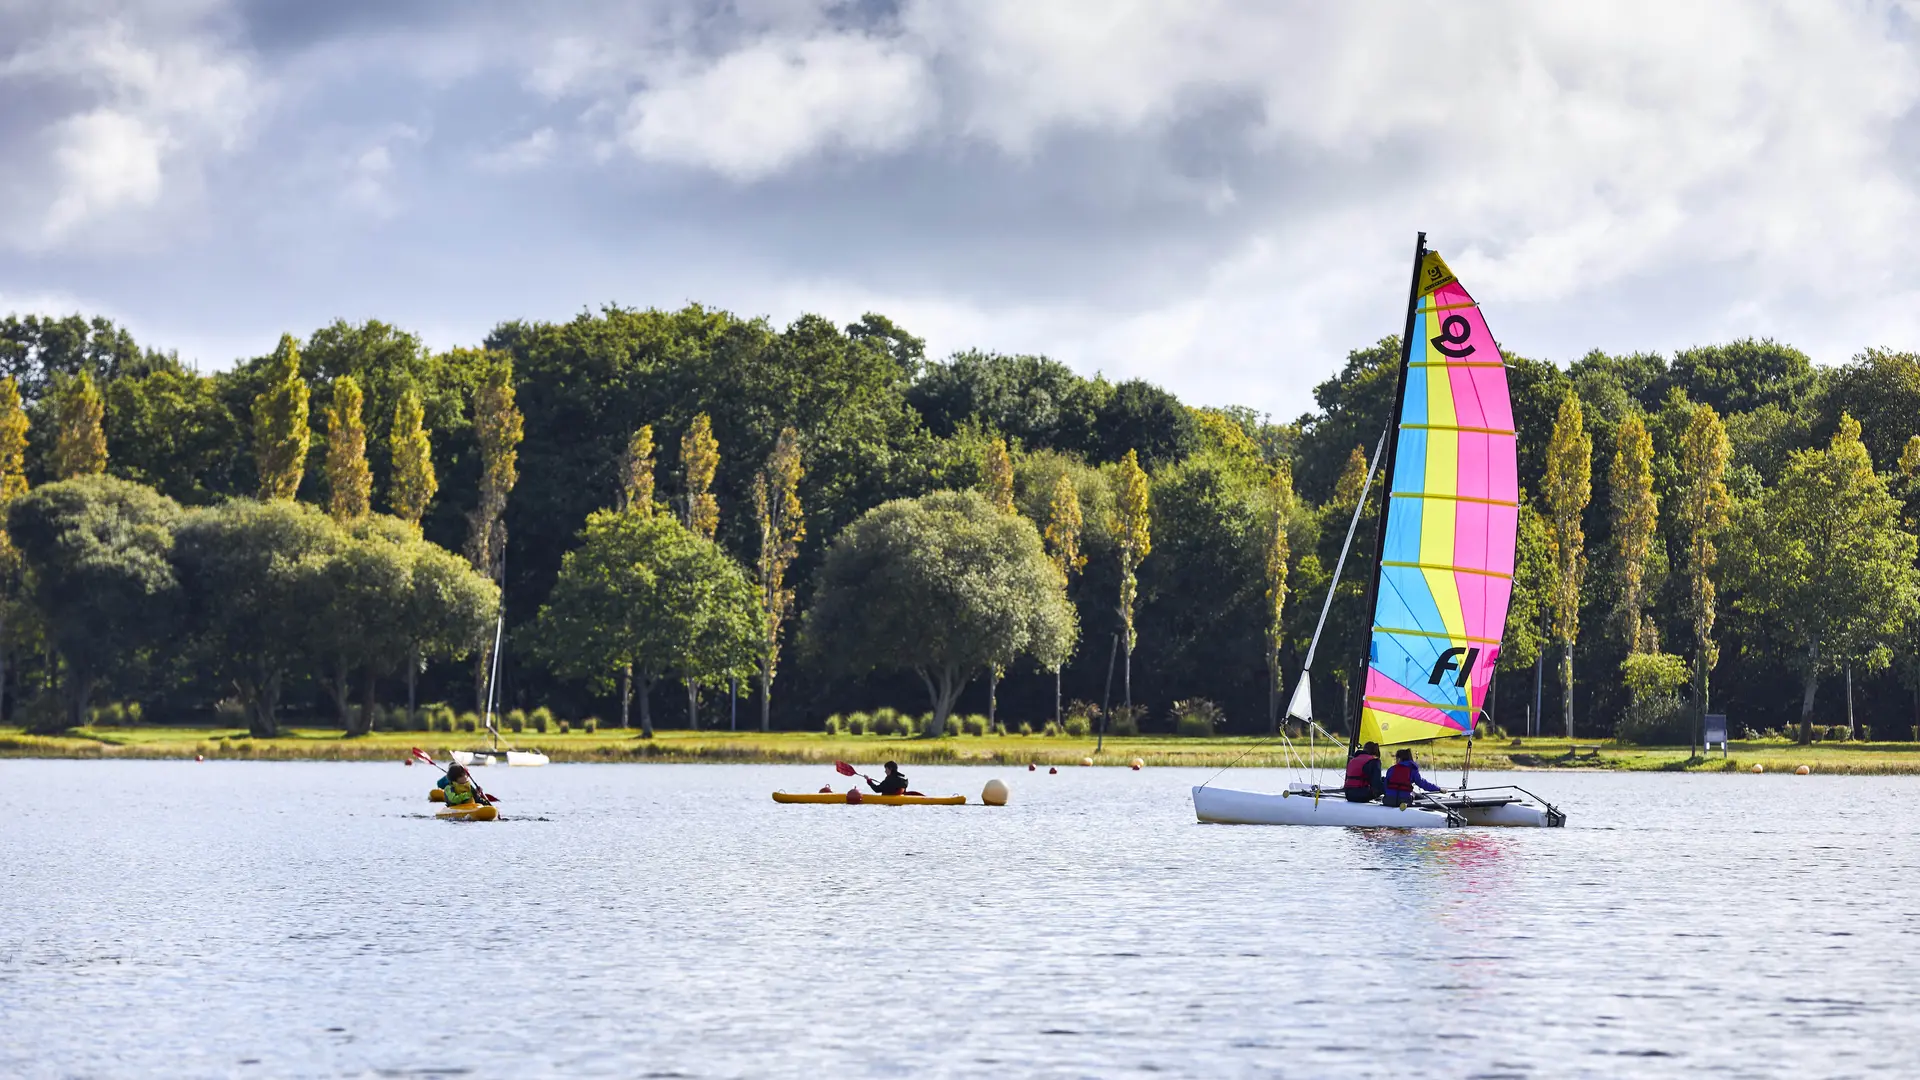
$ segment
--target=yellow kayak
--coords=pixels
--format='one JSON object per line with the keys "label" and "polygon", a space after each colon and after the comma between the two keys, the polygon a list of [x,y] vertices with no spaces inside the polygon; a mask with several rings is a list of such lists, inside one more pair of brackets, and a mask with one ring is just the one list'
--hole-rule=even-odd
{"label": "yellow kayak", "polygon": [[[902,805],[961,805],[967,803],[964,795],[936,796],[910,795],[886,796],[866,793],[860,795],[859,805],[873,804],[897,806]],[[824,804],[850,804],[847,793],[790,793],[776,790],[771,797],[778,803]]]}
{"label": "yellow kayak", "polygon": [[456,820],[479,821],[491,821],[496,819],[498,815],[497,808],[491,805],[471,803],[438,810],[435,815],[438,818]]}
{"label": "yellow kayak", "polygon": [[445,790],[437,787],[430,790],[429,795],[429,801],[435,803],[445,803],[446,799]]}

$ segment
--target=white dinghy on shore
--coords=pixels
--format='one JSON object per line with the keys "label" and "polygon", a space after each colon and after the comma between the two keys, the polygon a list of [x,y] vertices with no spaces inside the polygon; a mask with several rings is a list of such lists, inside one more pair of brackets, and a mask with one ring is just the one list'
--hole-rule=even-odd
{"label": "white dinghy on shore", "polygon": [[448,755],[455,763],[468,767],[490,766],[502,763],[512,767],[535,767],[549,764],[549,757],[542,752],[502,748],[499,732],[494,713],[495,697],[495,683],[498,676],[504,621],[503,613],[497,623],[495,640],[486,692],[484,728],[488,733],[491,745],[487,748],[469,751],[449,750]]}
{"label": "white dinghy on shore", "polygon": [[[1313,722],[1310,669],[1376,471],[1382,479],[1373,559],[1363,611],[1371,613],[1362,692],[1348,729],[1341,788],[1298,782],[1276,795],[1200,786],[1191,790],[1196,817],[1212,823],[1397,828],[1438,828],[1473,825],[1558,827],[1567,819],[1559,809],[1518,787],[1468,788],[1465,770],[1458,790],[1430,792],[1414,768],[1354,757],[1359,752],[1466,737],[1470,769],[1472,737],[1488,703],[1511,597],[1519,508],[1515,425],[1504,362],[1476,303],[1421,233],[1417,243],[1392,411],[1370,462],[1287,715],[1308,724],[1308,738],[1325,731]],[[1383,777],[1408,800],[1403,807],[1347,800],[1343,782],[1372,782]]]}

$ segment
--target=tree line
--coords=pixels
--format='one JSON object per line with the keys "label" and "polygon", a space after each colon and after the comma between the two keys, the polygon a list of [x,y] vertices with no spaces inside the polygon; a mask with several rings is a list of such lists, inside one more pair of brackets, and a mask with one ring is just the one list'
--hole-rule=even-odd
{"label": "tree line", "polygon": [[[0,499],[9,503],[0,682],[6,712],[71,724],[99,697],[142,702],[146,716],[186,719],[229,701],[268,731],[281,710],[365,726],[379,694],[477,703],[484,690],[495,610],[504,612],[503,701],[652,723],[665,686],[682,695],[689,724],[718,723],[742,704],[754,726],[813,727],[828,713],[887,705],[1043,719],[1088,701],[1150,731],[1178,698],[1219,701],[1230,730],[1270,730],[1298,666],[1392,399],[1398,340],[1358,348],[1315,392],[1316,410],[1285,423],[1239,408],[1192,408],[1148,382],[1085,378],[1044,357],[965,352],[930,362],[921,341],[878,314],[841,327],[809,315],[783,328],[696,306],[672,312],[611,307],[559,323],[503,322],[479,347],[434,351],[395,326],[338,322],[212,374],[144,346],[103,318],[0,320]],[[1834,369],[1769,340],[1658,354],[1589,354],[1566,365],[1509,357],[1524,495],[1512,612],[1491,712],[1499,726],[1687,742],[1708,706],[1755,730],[1859,724],[1907,735],[1920,718],[1914,536],[1920,513],[1920,357],[1873,349]],[[1365,507],[1318,664],[1349,716],[1366,629],[1360,608],[1377,511]]]}

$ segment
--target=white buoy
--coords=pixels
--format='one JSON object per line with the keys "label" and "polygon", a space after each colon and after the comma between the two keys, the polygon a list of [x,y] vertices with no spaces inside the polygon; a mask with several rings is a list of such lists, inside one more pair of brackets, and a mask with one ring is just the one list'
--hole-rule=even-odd
{"label": "white buoy", "polygon": [[1795,771],[1796,775],[1809,775],[1811,771],[1810,767],[1806,765],[1799,765]]}
{"label": "white buoy", "polygon": [[1756,763],[1752,767],[1751,771],[1756,774],[1760,774],[1764,772],[1764,765]]}
{"label": "white buoy", "polygon": [[1132,770],[1137,771],[1143,769],[1144,765],[1143,759],[1139,757],[1134,757],[1131,762],[1131,766]]}
{"label": "white buoy", "polygon": [[1002,781],[996,778],[988,781],[984,786],[981,797],[983,804],[990,806],[1005,806],[1009,797],[1009,787]]}
{"label": "white buoy", "polygon": [[1093,758],[1089,757],[1084,757],[1080,764],[1083,766],[1092,766],[1094,763]]}

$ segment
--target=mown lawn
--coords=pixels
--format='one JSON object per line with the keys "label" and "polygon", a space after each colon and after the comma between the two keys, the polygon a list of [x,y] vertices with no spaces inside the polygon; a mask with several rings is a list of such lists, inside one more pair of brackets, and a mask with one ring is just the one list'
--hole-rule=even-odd
{"label": "mown lawn", "polygon": [[[649,741],[628,730],[604,729],[596,732],[534,733],[508,736],[512,746],[546,752],[555,762],[829,762],[927,764],[1077,765],[1090,756],[1097,765],[1127,765],[1137,756],[1148,766],[1284,766],[1309,756],[1309,745],[1243,737],[1181,738],[1158,736],[1107,739],[1097,754],[1095,738],[1003,735],[927,738],[788,732],[660,731]],[[267,760],[402,760],[415,745],[443,759],[448,749],[484,747],[484,735],[438,732],[381,732],[353,739],[326,728],[293,728],[274,739],[252,739],[242,729],[142,726],[118,728],[87,728],[56,736],[26,735],[17,728],[0,728],[0,756],[64,758],[205,758]],[[1541,739],[1476,741],[1471,750],[1476,769],[1594,769],[1644,771],[1746,771],[1758,763],[1769,772],[1789,771],[1803,764],[1820,773],[1871,774],[1920,773],[1920,744],[1908,742],[1818,743],[1806,748],[1779,741],[1735,742],[1724,760],[1718,752],[1689,761],[1687,748],[1640,748],[1600,740]],[[1419,759],[1432,768],[1457,770],[1468,748],[1456,742],[1420,748]],[[1319,743],[1313,749],[1320,765],[1330,767],[1344,755],[1344,747]]]}

